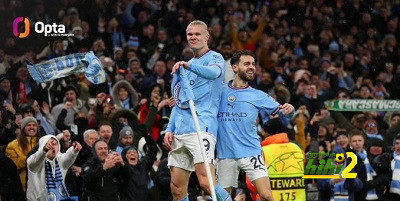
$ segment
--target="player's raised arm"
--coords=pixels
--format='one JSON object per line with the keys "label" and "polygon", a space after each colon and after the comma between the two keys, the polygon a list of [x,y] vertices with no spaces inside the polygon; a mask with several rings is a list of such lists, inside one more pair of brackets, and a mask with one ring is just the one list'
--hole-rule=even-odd
{"label": "player's raised arm", "polygon": [[189,70],[206,79],[216,79],[222,75],[224,64],[224,60],[222,56],[218,54],[214,54],[216,55],[211,55],[213,56],[213,60],[206,66],[191,63],[189,66],[188,70]]}

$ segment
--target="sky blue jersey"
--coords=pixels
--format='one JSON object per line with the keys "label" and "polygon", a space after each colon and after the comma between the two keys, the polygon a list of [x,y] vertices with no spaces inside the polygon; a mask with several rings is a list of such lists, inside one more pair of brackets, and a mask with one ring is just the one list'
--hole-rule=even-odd
{"label": "sky blue jersey", "polygon": [[[259,137],[257,134],[256,125],[256,121],[259,111],[264,111],[269,114],[274,115],[281,112],[279,108],[280,104],[267,94],[259,90],[253,88],[249,86],[245,88],[236,89],[231,86],[232,81],[227,84],[224,84],[218,115],[218,120],[219,128],[218,127],[217,149],[218,159],[237,159],[259,155],[261,152],[261,147]],[[291,114],[287,115],[291,117],[294,113],[294,108]]]}
{"label": "sky blue jersey", "polygon": [[[216,137],[218,128],[217,115],[220,102],[220,97],[222,89],[225,69],[225,62],[221,54],[210,50],[198,58],[192,58],[189,62],[189,68],[183,71],[189,80],[195,98],[194,102],[198,118],[201,131],[210,133]],[[192,133],[196,133],[194,122],[190,110],[188,102],[182,103],[180,100],[181,92],[180,81],[173,85],[175,86],[171,86],[172,94],[175,104],[172,110],[169,123],[166,130],[177,135]]]}

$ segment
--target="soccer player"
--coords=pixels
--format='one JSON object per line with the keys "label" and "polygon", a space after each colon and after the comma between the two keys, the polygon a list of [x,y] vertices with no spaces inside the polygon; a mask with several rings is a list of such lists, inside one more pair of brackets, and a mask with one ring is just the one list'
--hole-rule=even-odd
{"label": "soccer player", "polygon": [[294,107],[286,103],[281,105],[267,94],[251,87],[247,84],[255,78],[255,62],[254,55],[249,51],[245,50],[235,52],[232,57],[230,62],[235,75],[233,80],[224,85],[218,115],[218,122],[219,126],[218,131],[217,150],[219,162],[217,168],[218,183],[229,192],[238,185],[238,179],[239,169],[244,170],[248,176],[250,180],[255,186],[262,200],[272,200],[270,185],[268,174],[265,168],[263,156],[261,154],[261,149],[259,137],[256,128],[256,120],[259,112],[263,111],[271,115],[277,114],[289,117],[293,116],[294,112]]}
{"label": "soccer player", "polygon": [[[213,181],[215,186],[214,153],[217,130],[217,115],[223,83],[225,69],[224,62],[222,55],[209,49],[207,44],[209,37],[207,26],[204,22],[196,20],[192,22],[187,26],[186,33],[188,42],[190,47],[194,53],[194,57],[188,62],[180,61],[175,64],[171,73],[174,74],[179,67],[183,65],[184,71],[180,73],[186,74],[194,95],[194,101],[199,120],[199,123],[209,161],[203,161],[200,148],[196,135],[196,131],[188,103],[181,103],[180,81],[172,86],[174,102],[175,102],[166,131],[164,141],[166,149],[171,150],[168,157],[168,164],[171,174],[171,189],[174,201],[184,201],[188,200],[187,191],[189,178],[191,171],[195,171],[201,187],[210,195],[210,189],[204,166],[204,162],[209,163],[213,177]],[[227,192],[220,186],[216,186],[215,191],[218,200],[232,200]]]}

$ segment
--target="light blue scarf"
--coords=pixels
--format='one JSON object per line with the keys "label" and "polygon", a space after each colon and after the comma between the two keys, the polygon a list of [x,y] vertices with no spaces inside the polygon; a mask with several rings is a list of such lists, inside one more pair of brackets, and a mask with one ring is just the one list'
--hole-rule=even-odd
{"label": "light blue scarf", "polygon": [[32,77],[36,82],[41,83],[51,81],[60,78],[79,73],[85,73],[85,77],[94,84],[98,84],[102,83],[106,81],[105,77],[105,73],[102,65],[99,59],[91,51],[88,53],[78,53],[52,59],[39,64],[27,65],[29,72]]}
{"label": "light blue scarf", "polygon": [[123,100],[122,99],[122,103],[125,109],[130,109],[130,99],[128,96],[127,99]]}
{"label": "light blue scarf", "polygon": [[[373,179],[373,177],[377,175],[376,173],[369,162],[367,155],[367,153],[364,149],[360,152],[356,154],[362,159],[362,160],[364,164],[366,170],[367,176],[367,181],[372,181]],[[369,190],[367,195],[366,200],[377,200],[378,198],[375,188]]]}
{"label": "light blue scarf", "polygon": [[383,139],[382,135],[378,134],[379,133],[373,134],[368,134],[367,132],[367,137],[370,138],[374,138],[378,139],[383,140]]}
{"label": "light blue scarf", "polygon": [[395,150],[393,153],[394,158],[391,163],[392,169],[392,181],[390,185],[390,192],[396,194],[400,195],[400,154],[399,156]]}

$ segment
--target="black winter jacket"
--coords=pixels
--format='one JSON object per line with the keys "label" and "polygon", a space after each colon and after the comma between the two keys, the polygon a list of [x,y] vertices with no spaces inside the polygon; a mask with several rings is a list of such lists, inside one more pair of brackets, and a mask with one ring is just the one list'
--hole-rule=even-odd
{"label": "black winter jacket", "polygon": [[3,156],[0,152],[0,197],[2,201],[25,201],[26,199],[18,174],[16,166],[10,158]]}
{"label": "black winter jacket", "polygon": [[125,155],[129,147],[125,148],[122,152],[122,157],[124,160],[126,167],[127,165],[128,174],[125,180],[124,187],[123,197],[122,201],[143,201],[147,200],[148,195],[148,191],[147,186],[149,179],[149,173],[156,158],[157,151],[157,147],[154,141],[150,135],[146,135],[145,138],[148,148],[149,148],[145,156],[142,157],[135,167],[128,164],[127,160]]}
{"label": "black winter jacket", "polygon": [[87,161],[82,167],[83,189],[83,193],[82,200],[87,201],[121,201],[120,190],[123,182],[123,178],[126,177],[124,173],[127,166],[121,167],[118,165],[113,168],[106,171],[104,170],[102,165],[97,158],[93,157]]}

